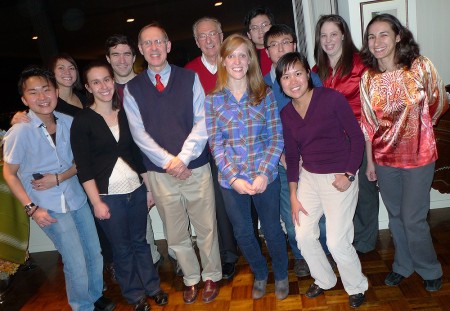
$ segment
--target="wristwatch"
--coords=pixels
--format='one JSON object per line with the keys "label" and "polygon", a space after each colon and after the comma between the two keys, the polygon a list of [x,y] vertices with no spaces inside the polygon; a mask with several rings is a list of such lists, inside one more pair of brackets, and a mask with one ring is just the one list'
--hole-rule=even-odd
{"label": "wristwatch", "polygon": [[30,212],[32,208],[36,206],[33,202],[30,202],[30,203],[24,206],[25,212],[28,213]]}
{"label": "wristwatch", "polygon": [[347,173],[344,174],[350,182],[353,182],[355,180],[355,176],[353,175],[351,175]]}

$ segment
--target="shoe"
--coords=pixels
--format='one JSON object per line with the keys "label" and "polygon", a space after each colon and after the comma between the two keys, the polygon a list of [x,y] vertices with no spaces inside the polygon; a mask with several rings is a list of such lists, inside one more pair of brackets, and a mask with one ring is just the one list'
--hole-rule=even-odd
{"label": "shoe", "polygon": [[150,296],[156,303],[158,305],[163,306],[161,305],[166,305],[168,302],[168,294],[166,293],[162,290],[160,290],[157,294]]}
{"label": "shoe", "polygon": [[177,260],[169,256],[169,258],[172,263],[174,267],[174,272],[176,276],[184,276],[184,274]]}
{"label": "shoe", "polygon": [[305,292],[306,297],[310,298],[314,298],[322,294],[323,294],[324,290],[314,283],[312,284],[311,284],[309,288],[306,293]]}
{"label": "shoe", "polygon": [[334,259],[330,253],[328,256],[327,254],[327,259],[330,264],[332,269],[335,271],[337,270],[337,265]]}
{"label": "shoe", "polygon": [[439,279],[428,280],[424,280],[425,289],[429,292],[435,292],[442,288],[442,278],[437,278]]}
{"label": "shoe", "polygon": [[165,258],[161,255],[159,259],[156,263],[154,263],[155,270],[156,270],[157,272],[163,263],[164,259]]}
{"label": "shoe", "polygon": [[115,309],[115,304],[108,298],[104,296],[101,296],[94,304],[95,309],[93,310],[96,311],[111,311]]}
{"label": "shoe", "polygon": [[358,293],[360,294],[350,295],[349,298],[349,303],[350,307],[354,308],[358,308],[361,304],[362,305],[365,299],[365,297],[364,293]]}
{"label": "shoe", "polygon": [[289,292],[289,285],[288,278],[285,279],[280,281],[275,281],[275,295],[278,300],[283,300],[288,296]]}
{"label": "shoe", "polygon": [[235,269],[235,263],[224,263],[222,266],[222,278],[226,280],[233,278],[234,275],[236,270]]}
{"label": "shoe", "polygon": [[265,280],[254,280],[254,282],[252,292],[252,298],[255,299],[259,299],[263,297],[265,295],[266,291],[267,279],[263,279]]}
{"label": "shoe", "polygon": [[186,304],[190,304],[194,303],[197,298],[198,294],[198,284],[194,284],[196,285],[187,286],[185,285],[183,293],[183,299]]}
{"label": "shoe", "polygon": [[19,266],[18,271],[23,272],[32,270],[36,268],[37,266],[32,260],[30,256],[24,263]]}
{"label": "shoe", "polygon": [[389,286],[396,286],[402,282],[402,281],[405,277],[393,271],[389,273],[385,279],[385,284]]}
{"label": "shoe", "polygon": [[134,304],[134,311],[148,311],[152,308],[151,307],[148,303],[146,299],[146,297],[142,297],[138,302]]}
{"label": "shoe", "polygon": [[218,296],[220,289],[220,287],[217,282],[215,282],[211,280],[207,280],[206,279],[205,284],[203,291],[202,300],[206,303],[208,303],[212,301]]}
{"label": "shoe", "polygon": [[305,259],[296,259],[294,265],[294,272],[297,277],[305,277],[310,275],[310,272],[309,267]]}

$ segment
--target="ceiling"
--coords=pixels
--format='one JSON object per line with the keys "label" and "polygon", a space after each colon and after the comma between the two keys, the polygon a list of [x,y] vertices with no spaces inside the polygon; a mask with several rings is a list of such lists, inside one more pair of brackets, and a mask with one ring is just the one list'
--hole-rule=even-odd
{"label": "ceiling", "polygon": [[[275,1],[263,0],[222,0],[223,6],[214,7],[215,0],[57,0],[27,0],[5,1],[1,0],[0,5],[2,16],[0,23],[0,34],[4,48],[0,50],[0,55],[15,58],[38,58],[43,54],[53,54],[57,52],[67,52],[77,59],[92,59],[104,54],[104,41],[110,35],[116,33],[123,33],[135,39],[141,27],[153,21],[159,21],[166,29],[175,51],[179,48],[187,53],[194,51],[198,54],[192,35],[192,25],[195,20],[203,16],[212,16],[218,18],[222,23],[224,33],[242,32],[244,16],[248,10],[259,5],[264,5],[270,8],[276,17],[277,21],[293,25],[292,8],[291,0],[279,0]],[[127,23],[126,19],[131,17],[136,20],[132,23]],[[35,35],[39,35],[38,41],[30,39]]]}

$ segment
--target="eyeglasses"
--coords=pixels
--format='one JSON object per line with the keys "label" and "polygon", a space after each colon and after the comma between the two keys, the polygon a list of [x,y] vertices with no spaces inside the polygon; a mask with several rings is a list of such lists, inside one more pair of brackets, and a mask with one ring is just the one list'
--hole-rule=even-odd
{"label": "eyeglasses", "polygon": [[268,22],[263,22],[262,24],[258,25],[253,25],[249,27],[250,31],[255,32],[260,30],[264,30],[268,27],[271,26],[271,23],[267,21]]}
{"label": "eyeglasses", "polygon": [[153,44],[158,47],[160,47],[162,44],[168,42],[165,40],[156,39],[154,40],[146,40],[140,43],[141,46],[148,47],[152,46]]}
{"label": "eyeglasses", "polygon": [[219,34],[223,34],[220,32],[216,32],[215,31],[211,32],[206,34],[207,33],[202,33],[195,37],[199,40],[203,40],[202,41],[207,39],[208,37],[212,39],[212,38],[216,38]]}
{"label": "eyeglasses", "polygon": [[269,49],[270,48],[277,48],[278,46],[282,46],[283,48],[288,45],[294,43],[294,41],[284,40],[280,42],[276,41],[272,42],[267,46],[265,47]]}

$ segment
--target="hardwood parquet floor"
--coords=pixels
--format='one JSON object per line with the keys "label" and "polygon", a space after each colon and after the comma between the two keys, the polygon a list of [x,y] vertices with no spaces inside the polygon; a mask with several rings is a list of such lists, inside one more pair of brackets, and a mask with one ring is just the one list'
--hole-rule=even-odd
{"label": "hardwood parquet floor", "polygon": [[[169,304],[163,307],[158,306],[149,298],[153,310],[170,311],[223,311],[234,310],[257,311],[276,310],[285,311],[289,310],[332,311],[352,310],[348,304],[348,297],[340,281],[334,288],[325,292],[326,294],[310,300],[303,295],[313,281],[310,277],[298,278],[292,273],[293,259],[289,260],[289,274],[290,292],[288,298],[282,301],[275,300],[273,274],[269,275],[267,294],[260,300],[251,300],[251,294],[253,278],[245,259],[241,257],[237,265],[237,273],[232,280],[222,281],[220,294],[214,302],[207,304],[203,303],[200,296],[194,304],[189,305],[183,304],[182,293],[183,283],[181,277],[174,276],[171,264],[167,258],[167,248],[165,241],[157,241],[158,246],[166,258],[160,269],[161,285],[164,290],[169,293]],[[434,244],[444,271],[442,289],[435,293],[429,293],[424,289],[422,280],[416,273],[406,279],[398,287],[389,287],[384,284],[384,278],[391,269],[394,253],[393,244],[388,230],[380,230],[378,245],[375,251],[360,256],[364,273],[369,278],[369,288],[366,294],[366,301],[358,310],[385,311],[441,311],[450,310],[450,208],[431,210],[429,218]],[[11,311],[19,310],[30,311],[70,311],[65,294],[64,278],[60,256],[55,252],[34,253],[32,256],[38,267],[30,271],[17,273],[4,304],[0,305],[0,310]],[[108,282],[108,289],[105,294],[116,302],[116,311],[133,310],[121,296],[119,286]]]}

